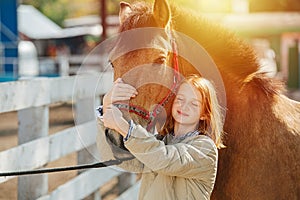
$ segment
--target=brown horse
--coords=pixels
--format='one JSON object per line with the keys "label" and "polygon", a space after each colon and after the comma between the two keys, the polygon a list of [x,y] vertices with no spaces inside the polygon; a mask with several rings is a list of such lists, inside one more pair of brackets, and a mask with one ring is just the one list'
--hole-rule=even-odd
{"label": "brown horse", "polygon": [[[120,3],[120,33],[126,33],[133,30],[140,30],[147,27],[156,27],[161,31],[151,34],[145,34],[138,40],[135,35],[120,37],[113,52],[111,60],[114,66],[115,78],[122,77],[127,82],[138,88],[139,95],[129,103],[142,109],[130,114],[135,121],[146,127],[149,122],[141,112],[153,110],[153,106],[169,95],[173,77],[172,67],[176,59],[177,55],[173,53],[177,49],[170,40],[183,45],[177,45],[179,69],[180,74],[184,76],[193,73],[200,73],[205,76],[202,72],[205,68],[210,66],[205,62],[200,70],[187,59],[180,55],[180,51],[186,46],[177,33],[183,33],[205,49],[211,57],[221,75],[226,91],[226,116],[224,127],[226,134],[225,142],[226,148],[220,150],[218,172],[216,183],[212,199],[300,199],[300,104],[282,95],[282,86],[277,81],[258,72],[259,65],[254,52],[248,44],[240,39],[233,33],[221,27],[190,11],[179,8],[175,5],[170,6],[166,0],[155,0],[153,5],[141,2],[130,5],[124,2]],[[133,47],[128,51],[116,55],[116,51],[124,48],[129,43],[137,42],[142,45],[137,48]],[[165,112],[163,116],[169,118],[171,97],[163,104]],[[151,83],[152,78],[158,81],[164,80],[162,84]],[[148,47],[149,43],[156,44],[160,48]],[[197,51],[190,49],[191,53],[197,56]],[[170,73],[165,68],[171,69]],[[152,62],[156,65],[148,65]]]}

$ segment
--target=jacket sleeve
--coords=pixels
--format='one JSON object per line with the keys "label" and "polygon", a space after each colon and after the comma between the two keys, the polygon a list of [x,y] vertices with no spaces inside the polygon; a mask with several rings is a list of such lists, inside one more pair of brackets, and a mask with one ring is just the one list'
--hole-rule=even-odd
{"label": "jacket sleeve", "polygon": [[[99,118],[97,121],[97,127],[98,131],[96,140],[97,146],[99,153],[99,159],[102,161],[115,160],[117,156],[119,158],[133,156],[127,151],[123,150],[117,146],[111,143],[108,138],[106,138],[105,132],[105,128],[102,121]],[[144,164],[139,161],[138,159],[134,158],[132,159],[127,161],[123,161],[123,162],[117,166],[124,170],[136,173],[140,173],[143,172],[144,168]]]}
{"label": "jacket sleeve", "polygon": [[217,160],[218,155],[216,146],[210,138],[206,136],[197,136],[192,140],[187,143],[179,143],[170,145],[166,145],[161,141],[155,139],[155,137],[139,125],[137,125],[132,132],[131,136],[125,143],[126,148],[139,160],[152,171],[171,176],[178,176],[188,178],[208,178],[206,174],[216,174]]}

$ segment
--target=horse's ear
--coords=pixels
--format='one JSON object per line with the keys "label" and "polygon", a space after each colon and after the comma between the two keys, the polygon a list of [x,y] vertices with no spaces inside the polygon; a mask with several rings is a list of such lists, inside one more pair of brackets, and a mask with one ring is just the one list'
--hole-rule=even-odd
{"label": "horse's ear", "polygon": [[132,11],[130,4],[125,2],[120,2],[120,5],[119,18],[120,23],[121,25]]}
{"label": "horse's ear", "polygon": [[168,23],[170,19],[170,10],[169,5],[167,1],[168,0],[155,0],[153,8],[153,14],[155,19],[159,25],[160,26],[164,28]]}

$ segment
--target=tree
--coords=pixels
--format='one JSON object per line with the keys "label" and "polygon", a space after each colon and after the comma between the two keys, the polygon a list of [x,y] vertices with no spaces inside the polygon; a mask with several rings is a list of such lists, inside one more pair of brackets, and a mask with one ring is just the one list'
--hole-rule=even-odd
{"label": "tree", "polygon": [[28,4],[33,6],[36,8],[49,18],[56,23],[61,26],[63,26],[63,22],[66,18],[70,18],[83,16],[88,15],[98,15],[100,9],[100,5],[98,0],[23,0],[22,4]]}
{"label": "tree", "polygon": [[61,26],[63,25],[63,20],[67,17],[69,12],[67,8],[68,6],[68,2],[64,0],[23,0],[23,4],[28,4],[33,6],[57,24]]}

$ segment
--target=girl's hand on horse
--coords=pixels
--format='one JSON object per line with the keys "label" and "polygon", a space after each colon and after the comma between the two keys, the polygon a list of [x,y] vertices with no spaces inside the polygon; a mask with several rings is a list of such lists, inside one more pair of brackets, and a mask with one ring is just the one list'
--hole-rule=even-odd
{"label": "girl's hand on horse", "polygon": [[116,107],[111,104],[108,106],[107,107],[105,112],[104,112],[102,121],[103,121],[105,127],[116,130],[118,132],[124,137],[126,137],[129,127],[129,126],[128,122],[124,119],[121,111]]}
{"label": "girl's hand on horse", "polygon": [[125,137],[129,128],[129,124],[128,123],[123,117],[122,113],[117,107],[113,106],[114,103],[122,101],[129,101],[131,97],[132,98],[133,98],[138,94],[136,89],[132,86],[123,82],[121,78],[118,78],[114,83],[111,90],[104,96],[103,101],[103,112],[104,110],[103,119],[104,126],[115,130]]}
{"label": "girl's hand on horse", "polygon": [[112,104],[121,101],[128,101],[131,99],[129,98],[134,98],[138,93],[136,89],[132,86],[123,82],[121,78],[118,78],[114,83],[111,90],[104,96],[103,103],[103,108],[105,113],[106,106],[107,107]]}

